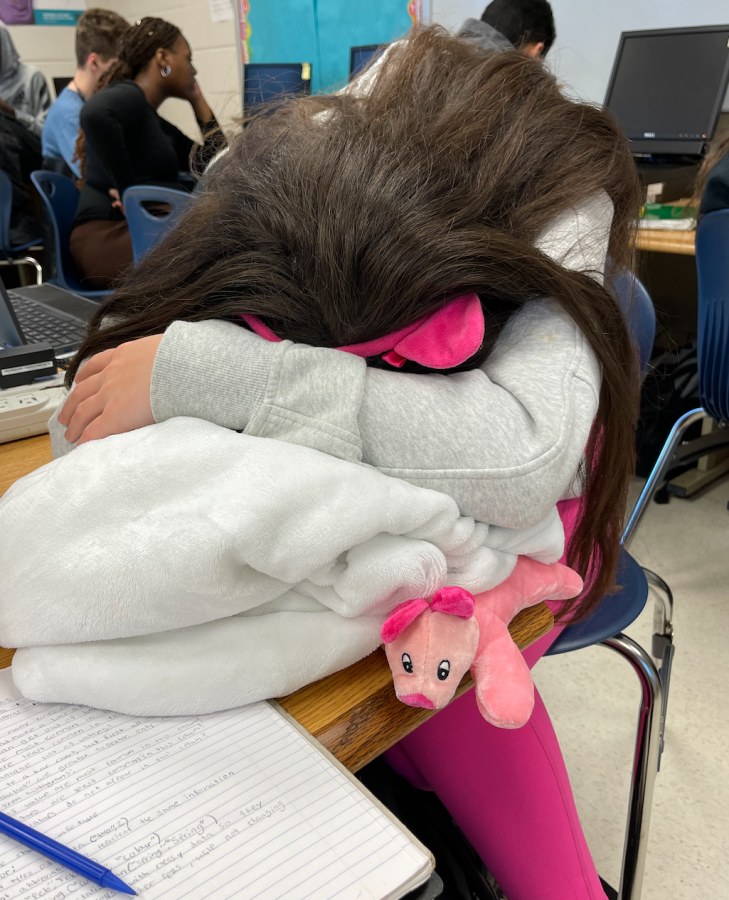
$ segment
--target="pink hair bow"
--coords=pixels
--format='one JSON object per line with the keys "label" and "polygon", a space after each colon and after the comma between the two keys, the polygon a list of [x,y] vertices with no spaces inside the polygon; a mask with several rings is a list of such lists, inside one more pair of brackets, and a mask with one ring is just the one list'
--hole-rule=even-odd
{"label": "pink hair bow", "polygon": [[[463,363],[477,352],[483,342],[485,328],[483,310],[478,295],[471,293],[454,299],[440,309],[407,326],[381,338],[358,344],[343,346],[337,349],[363,357],[382,355],[383,360],[395,367],[402,367],[407,360],[435,369],[450,369]],[[244,313],[242,317],[255,333],[269,341],[278,342],[282,340],[256,316]]]}

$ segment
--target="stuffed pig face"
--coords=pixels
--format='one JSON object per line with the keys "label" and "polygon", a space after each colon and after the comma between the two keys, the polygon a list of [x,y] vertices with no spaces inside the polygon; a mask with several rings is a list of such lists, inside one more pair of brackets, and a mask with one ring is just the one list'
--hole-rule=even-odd
{"label": "stuffed pig face", "polygon": [[423,599],[410,600],[402,604],[388,617],[381,634],[393,676],[397,696],[404,704],[432,709],[440,709],[449,702],[462,678],[471,666],[478,646],[479,628],[474,616],[475,606],[474,597],[468,592],[458,587],[445,587],[438,591],[429,602]]}
{"label": "stuffed pig face", "polygon": [[458,587],[441,588],[430,600],[418,599],[408,601],[397,607],[384,623],[381,633],[398,698],[407,705],[440,710],[451,700],[465,672],[470,669],[474,680],[477,705],[484,718],[496,727],[517,728],[528,722],[534,703],[534,690],[530,671],[507,626],[519,611],[544,600],[563,600],[577,596],[582,589],[582,579],[571,569],[558,563],[547,565],[520,556],[512,573],[501,585],[475,596]]}

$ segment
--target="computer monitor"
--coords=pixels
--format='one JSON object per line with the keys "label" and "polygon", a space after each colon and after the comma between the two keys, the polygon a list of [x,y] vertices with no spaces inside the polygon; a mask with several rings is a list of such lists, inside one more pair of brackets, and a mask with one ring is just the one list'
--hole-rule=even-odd
{"label": "computer monitor", "polygon": [[73,77],[72,76],[68,77],[54,77],[53,81],[56,97],[58,97],[63,90],[73,81]]}
{"label": "computer monitor", "polygon": [[378,57],[379,57],[390,44],[374,44],[354,47],[350,47],[350,58],[349,79],[350,83],[359,73]]}
{"label": "computer monitor", "polygon": [[311,65],[307,63],[280,64],[276,63],[251,63],[244,66],[243,110],[246,114],[256,107],[271,101],[284,100],[288,97],[311,94]]}
{"label": "computer monitor", "polygon": [[606,95],[605,106],[614,114],[631,143],[634,154],[663,155],[699,155],[712,136],[729,80],[729,25],[622,32]]}

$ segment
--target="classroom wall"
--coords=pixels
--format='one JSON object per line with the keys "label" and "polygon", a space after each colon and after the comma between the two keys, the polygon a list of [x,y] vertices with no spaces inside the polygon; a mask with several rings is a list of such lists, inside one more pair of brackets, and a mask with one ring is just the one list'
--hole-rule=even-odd
{"label": "classroom wall", "polygon": [[[555,16],[558,38],[547,59],[562,82],[571,87],[579,97],[599,103],[603,101],[621,31],[727,23],[729,19],[729,3],[724,0],[612,0],[550,0]],[[467,16],[479,18],[489,0],[432,0],[432,20],[452,30],[457,28]],[[729,110],[729,93],[724,105]]]}

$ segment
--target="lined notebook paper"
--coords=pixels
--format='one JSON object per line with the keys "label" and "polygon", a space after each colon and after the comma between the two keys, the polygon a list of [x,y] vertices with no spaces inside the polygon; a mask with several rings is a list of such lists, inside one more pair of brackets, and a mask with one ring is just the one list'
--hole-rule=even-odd
{"label": "lined notebook paper", "polygon": [[[279,711],[267,702],[212,715],[172,718],[136,718],[84,707],[36,703],[19,697],[7,670],[0,672],[0,810],[105,865],[148,900],[334,900],[398,898],[428,878],[433,858],[341,768]],[[122,896],[92,884],[11,839],[0,834],[0,899],[102,900]]]}

